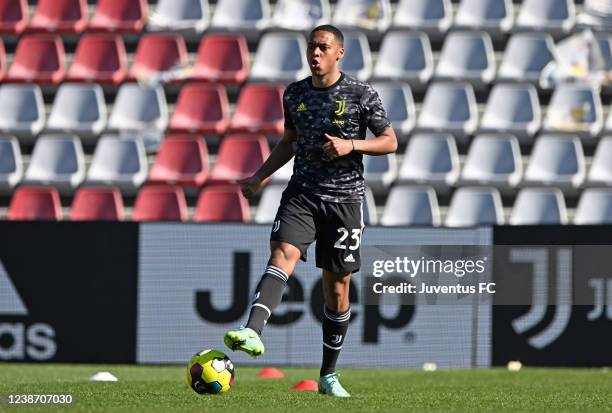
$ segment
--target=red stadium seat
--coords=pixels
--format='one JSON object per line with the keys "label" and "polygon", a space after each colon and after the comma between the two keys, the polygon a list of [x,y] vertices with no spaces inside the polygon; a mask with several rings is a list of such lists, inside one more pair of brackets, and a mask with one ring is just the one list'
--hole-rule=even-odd
{"label": "red stadium seat", "polygon": [[61,37],[58,35],[43,35],[36,34],[23,36],[18,44],[11,67],[8,74],[8,81],[21,82],[51,83],[56,84],[60,83],[64,78],[66,74],[65,65],[65,52]]}
{"label": "red stadium seat", "polygon": [[121,36],[117,35],[95,34],[86,34],[79,40],[71,68],[68,75],[68,80],[73,81],[84,81],[111,84],[118,84],[124,81],[127,75],[127,56],[125,46]]}
{"label": "red stadium seat", "polygon": [[249,205],[247,200],[242,195],[238,185],[222,186],[213,186],[205,188],[200,194],[197,203],[194,219],[197,222],[249,222]]}
{"label": "red stadium seat", "polygon": [[255,132],[264,133],[279,134],[283,133],[284,121],[282,102],[282,97],[284,89],[282,86],[257,84],[247,84],[241,90],[236,107],[236,111],[232,120],[230,128],[235,132]]}
{"label": "red stadium seat", "polygon": [[98,0],[95,13],[91,20],[89,29],[93,31],[124,32],[138,33],[143,31],[146,22],[148,10],[147,0]]}
{"label": "red stadium seat", "polygon": [[229,103],[226,91],[222,85],[214,84],[198,84],[192,83],[184,86],[180,92],[178,97],[175,111],[170,123],[170,129],[175,132],[186,133],[213,134],[221,135],[225,132],[229,124]]}
{"label": "red stadium seat", "polygon": [[249,71],[248,46],[245,37],[241,34],[209,34],[203,37],[198,49],[194,70],[192,77],[198,79],[217,82],[235,84],[243,83],[247,78]]}
{"label": "red stadium seat", "polygon": [[186,201],[183,190],[179,187],[160,185],[150,185],[142,188],[139,192],[136,199],[134,207],[133,216],[133,221],[187,221],[188,215]]}
{"label": "red stadium seat", "polygon": [[174,184],[182,186],[202,186],[207,179],[209,174],[209,156],[207,146],[204,140],[200,137],[185,135],[170,135],[163,140],[153,166],[150,172],[149,181],[155,183],[161,183]]}
{"label": "red stadium seat", "polygon": [[121,193],[116,187],[85,187],[78,190],[75,195],[72,205],[71,212],[71,221],[122,221],[124,218],[124,206]]}
{"label": "red stadium seat", "polygon": [[268,156],[270,152],[269,146],[265,137],[261,135],[231,135],[225,137],[222,141],[219,150],[215,167],[211,176],[211,180],[216,183],[228,183],[237,179],[242,179],[252,175],[262,164]]}
{"label": "red stadium seat", "polygon": [[62,219],[61,203],[58,191],[54,188],[36,187],[20,187],[14,193],[9,206],[8,215],[8,220],[46,220],[57,221]]}
{"label": "red stadium seat", "polygon": [[184,40],[181,35],[171,34],[147,34],[142,36],[138,44],[133,64],[130,73],[130,78],[135,79],[141,77],[146,77],[159,72],[166,71],[176,66],[187,64],[188,60],[187,48]]}
{"label": "red stadium seat", "polygon": [[86,0],[38,0],[36,11],[30,22],[28,31],[47,32],[80,33],[86,28],[88,21],[88,12]]}
{"label": "red stadium seat", "polygon": [[16,35],[22,33],[28,25],[28,7],[27,0],[0,0],[0,34],[11,34]]}
{"label": "red stadium seat", "polygon": [[0,82],[4,79],[7,73],[7,68],[6,53],[4,43],[0,37]]}

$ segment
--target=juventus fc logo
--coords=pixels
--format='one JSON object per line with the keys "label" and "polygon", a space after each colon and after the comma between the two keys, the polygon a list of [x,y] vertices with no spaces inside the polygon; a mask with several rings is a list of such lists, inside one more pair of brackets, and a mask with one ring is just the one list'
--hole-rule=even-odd
{"label": "juventus fc logo", "polygon": [[340,344],[341,340],[342,342],[343,335],[332,335],[331,343],[334,344]]}
{"label": "juventus fc logo", "polygon": [[277,232],[280,226],[280,220],[278,220],[274,222],[272,232]]}
{"label": "juventus fc logo", "polygon": [[343,114],[345,110],[345,99],[341,99],[343,100],[336,100],[337,106],[337,110],[336,108],[335,114],[338,115],[338,116]]}

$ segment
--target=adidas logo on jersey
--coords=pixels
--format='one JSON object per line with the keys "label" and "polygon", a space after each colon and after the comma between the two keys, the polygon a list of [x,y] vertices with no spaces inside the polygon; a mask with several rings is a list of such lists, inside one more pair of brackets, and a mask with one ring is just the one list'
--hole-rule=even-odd
{"label": "adidas logo on jersey", "polygon": [[352,254],[349,254],[348,256],[344,258],[344,262],[350,262],[354,263],[355,261],[355,260]]}
{"label": "adidas logo on jersey", "polygon": [[298,112],[307,111],[307,107],[306,106],[303,102],[298,105],[297,110]]}

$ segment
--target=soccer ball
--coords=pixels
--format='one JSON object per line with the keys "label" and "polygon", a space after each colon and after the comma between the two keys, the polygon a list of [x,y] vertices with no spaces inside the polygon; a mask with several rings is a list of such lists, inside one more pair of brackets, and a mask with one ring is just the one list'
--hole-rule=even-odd
{"label": "soccer ball", "polygon": [[186,376],[188,384],[193,390],[199,394],[222,394],[228,391],[234,383],[234,367],[232,362],[223,352],[213,349],[208,349],[195,354],[191,359],[189,363]]}

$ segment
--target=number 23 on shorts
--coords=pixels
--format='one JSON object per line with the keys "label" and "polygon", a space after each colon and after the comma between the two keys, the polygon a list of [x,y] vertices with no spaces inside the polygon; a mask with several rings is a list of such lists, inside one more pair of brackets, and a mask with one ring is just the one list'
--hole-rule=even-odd
{"label": "number 23 on shorts", "polygon": [[[334,248],[346,250],[347,246],[349,250],[356,250],[359,248],[360,244],[362,229],[352,229],[349,231],[346,227],[341,227],[336,230],[341,235],[334,244]],[[348,241],[347,239],[350,234],[350,238]]]}

